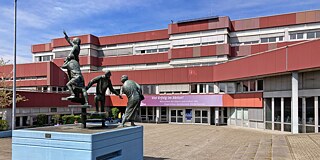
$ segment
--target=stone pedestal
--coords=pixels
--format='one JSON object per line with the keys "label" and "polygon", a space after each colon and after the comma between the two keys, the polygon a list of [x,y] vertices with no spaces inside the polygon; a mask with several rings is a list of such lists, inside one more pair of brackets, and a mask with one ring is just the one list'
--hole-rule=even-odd
{"label": "stone pedestal", "polygon": [[72,159],[83,160],[93,160],[116,159],[133,159],[138,160],[143,159],[143,127],[139,126],[120,128],[116,128],[116,126],[106,127],[103,128],[99,127],[86,129],[82,129],[79,125],[64,125],[62,126],[57,126],[36,128],[32,129],[14,130],[12,134],[12,160],[58,160],[68,160]]}

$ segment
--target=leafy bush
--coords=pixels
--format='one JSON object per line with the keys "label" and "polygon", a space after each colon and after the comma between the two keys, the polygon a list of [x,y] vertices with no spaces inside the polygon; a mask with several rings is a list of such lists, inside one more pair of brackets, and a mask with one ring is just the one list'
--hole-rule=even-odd
{"label": "leafy bush", "polygon": [[66,115],[62,116],[63,125],[64,124],[74,124],[75,118],[75,116],[73,115]]}
{"label": "leafy bush", "polygon": [[36,120],[37,118],[37,123],[36,121],[37,126],[45,126],[43,125],[47,124],[48,120],[47,115],[43,114],[39,114],[38,116],[37,114]]}
{"label": "leafy bush", "polygon": [[0,120],[0,131],[3,131],[8,130],[9,126],[8,122],[5,120]]}
{"label": "leafy bush", "polygon": [[117,108],[113,108],[111,109],[112,115],[112,116],[114,119],[117,118],[119,111],[119,109]]}
{"label": "leafy bush", "polygon": [[108,114],[107,113],[105,114],[101,114],[94,113],[90,114],[88,118],[91,119],[105,119],[106,118]]}
{"label": "leafy bush", "polygon": [[64,124],[74,124],[76,120],[78,123],[81,123],[81,116],[79,115],[66,115],[62,116],[63,125]]}
{"label": "leafy bush", "polygon": [[62,116],[57,114],[53,116],[52,119],[54,120],[54,124],[59,124],[61,117]]}

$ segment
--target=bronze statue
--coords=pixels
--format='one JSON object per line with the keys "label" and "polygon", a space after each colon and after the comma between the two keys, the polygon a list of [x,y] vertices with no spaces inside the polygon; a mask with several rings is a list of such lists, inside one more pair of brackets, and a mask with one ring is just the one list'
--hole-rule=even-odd
{"label": "bronze statue", "polygon": [[71,60],[64,63],[62,67],[63,68],[68,70],[69,73],[70,71],[70,77],[69,81],[66,85],[70,91],[72,95],[66,98],[72,100],[78,98],[79,98],[79,94],[82,93],[82,96],[84,99],[83,105],[88,105],[88,98],[84,83],[84,79],[81,72],[79,63],[76,60],[72,59]]}
{"label": "bronze statue", "polygon": [[106,90],[109,88],[110,91],[118,96],[122,99],[121,95],[116,91],[114,89],[110,79],[111,75],[111,73],[108,69],[105,73],[105,75],[98,76],[91,80],[88,84],[86,88],[87,91],[92,85],[96,83],[97,84],[96,89],[96,94],[94,99],[96,107],[96,111],[99,112],[99,103],[100,101],[101,112],[104,112],[105,102],[105,98]]}
{"label": "bronze statue", "polygon": [[136,118],[137,114],[137,110],[138,111],[140,107],[140,103],[144,98],[143,94],[142,96],[142,91],[140,85],[135,82],[136,81],[128,80],[128,75],[124,75],[121,77],[121,81],[123,84],[122,89],[122,93],[126,94],[128,101],[125,113],[124,114],[122,121],[122,127],[124,127],[124,124],[129,121],[130,123],[131,121],[131,126],[135,126],[134,122]]}
{"label": "bronze statue", "polygon": [[63,32],[65,36],[65,38],[67,41],[72,47],[72,49],[66,59],[66,61],[68,61],[72,59],[75,59],[78,63],[79,61],[80,47],[81,41],[78,37],[74,38],[73,38],[72,42],[65,31],[63,31]]}

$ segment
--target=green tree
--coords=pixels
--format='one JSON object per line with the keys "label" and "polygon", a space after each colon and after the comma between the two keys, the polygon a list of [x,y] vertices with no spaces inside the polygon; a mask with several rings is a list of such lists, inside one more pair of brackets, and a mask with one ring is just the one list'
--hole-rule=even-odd
{"label": "green tree", "polygon": [[[7,107],[11,105],[13,101],[13,93],[11,89],[12,87],[12,81],[7,81],[12,78],[12,72],[8,74],[8,73],[1,72],[4,71],[2,70],[4,69],[0,70],[0,108],[4,108]],[[17,94],[16,98],[16,102],[24,101],[28,101],[27,100],[25,97],[18,94]],[[0,67],[2,67],[7,64],[8,64],[9,61],[6,61],[2,59],[4,58],[0,58]]]}
{"label": "green tree", "polygon": [[119,114],[119,109],[115,107],[111,109],[112,115],[112,116],[114,119],[117,118],[118,112]]}

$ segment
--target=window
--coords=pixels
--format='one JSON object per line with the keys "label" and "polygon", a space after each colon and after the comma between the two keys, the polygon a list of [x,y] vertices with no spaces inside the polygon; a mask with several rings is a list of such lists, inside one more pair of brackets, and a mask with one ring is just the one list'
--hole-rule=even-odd
{"label": "window", "polygon": [[279,37],[279,41],[283,41],[283,38],[285,37],[281,36]]}
{"label": "window", "polygon": [[205,84],[199,84],[200,93],[206,93],[206,91]]}
{"label": "window", "polygon": [[237,82],[236,85],[236,92],[242,92],[242,87],[241,82]]}
{"label": "window", "polygon": [[250,91],[256,91],[256,85],[255,80],[251,80],[250,83]]}
{"label": "window", "polygon": [[220,83],[218,84],[219,88],[220,91],[218,91],[223,93],[226,92],[226,84],[224,83]]}
{"label": "window", "polygon": [[159,48],[159,52],[167,52],[169,49],[170,48]]}
{"label": "window", "polygon": [[307,39],[315,38],[316,36],[316,32],[308,32],[307,35]]}
{"label": "window", "polygon": [[244,92],[248,92],[249,86],[249,81],[243,81],[242,90]]}
{"label": "window", "polygon": [[214,93],[214,84],[208,84],[208,87],[209,91],[207,92],[211,93]]}
{"label": "window", "polygon": [[191,93],[197,93],[197,84],[191,84]]}
{"label": "window", "polygon": [[294,34],[290,34],[290,39],[292,40],[299,39],[303,39],[303,33],[292,33]]}
{"label": "window", "polygon": [[257,91],[263,91],[263,80],[257,80]]}
{"label": "window", "polygon": [[50,108],[50,112],[57,112],[57,108]]}
{"label": "window", "polygon": [[261,43],[275,42],[277,42],[277,38],[279,42],[280,41],[283,41],[283,36],[278,36],[280,37],[273,37],[265,38],[261,38]]}
{"label": "window", "polygon": [[268,38],[261,38],[261,43],[267,43],[268,42]]}
{"label": "window", "polygon": [[297,35],[297,39],[303,39],[303,33],[298,33]]}
{"label": "window", "polygon": [[271,37],[270,39],[269,37],[269,42],[276,42],[276,37]]}

